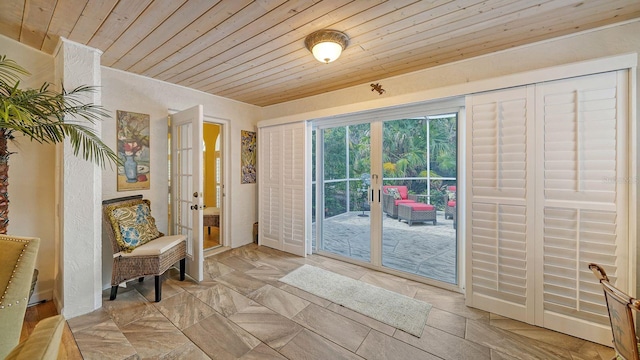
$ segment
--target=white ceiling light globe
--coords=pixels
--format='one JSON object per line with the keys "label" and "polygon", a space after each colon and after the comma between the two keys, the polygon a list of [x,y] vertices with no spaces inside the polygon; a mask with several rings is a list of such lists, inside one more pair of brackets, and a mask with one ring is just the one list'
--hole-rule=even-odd
{"label": "white ceiling light globe", "polygon": [[343,49],[341,45],[337,43],[328,41],[326,42],[322,42],[317,44],[313,47],[312,52],[315,58],[320,62],[329,63],[337,59],[340,55]]}

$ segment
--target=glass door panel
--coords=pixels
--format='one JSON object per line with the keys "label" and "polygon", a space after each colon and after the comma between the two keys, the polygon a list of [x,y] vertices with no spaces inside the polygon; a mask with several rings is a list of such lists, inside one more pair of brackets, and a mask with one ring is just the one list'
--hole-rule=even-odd
{"label": "glass door panel", "polygon": [[[457,284],[457,232],[455,224],[455,205],[457,137],[456,133],[457,119],[454,114],[413,119],[405,119],[383,122],[382,169],[383,167],[382,266],[452,284]],[[447,210],[447,206],[452,204],[452,209]],[[452,215],[444,216],[447,211]]]}
{"label": "glass door panel", "polygon": [[365,124],[329,128],[321,130],[322,152],[322,169],[320,173],[322,177],[322,195],[323,207],[316,208],[315,221],[321,220],[322,237],[318,249],[356,260],[367,262],[371,262],[371,226],[369,214],[370,182],[370,124]]}

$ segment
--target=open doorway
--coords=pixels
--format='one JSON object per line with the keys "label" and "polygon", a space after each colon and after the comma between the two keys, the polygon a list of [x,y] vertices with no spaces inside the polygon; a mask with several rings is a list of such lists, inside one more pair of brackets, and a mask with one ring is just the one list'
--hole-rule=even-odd
{"label": "open doorway", "polygon": [[222,214],[222,153],[221,155],[222,127],[220,124],[204,122],[203,127],[203,188],[204,192],[203,196],[205,205],[203,217],[203,247],[205,251],[216,248],[221,246],[222,242],[221,222]]}

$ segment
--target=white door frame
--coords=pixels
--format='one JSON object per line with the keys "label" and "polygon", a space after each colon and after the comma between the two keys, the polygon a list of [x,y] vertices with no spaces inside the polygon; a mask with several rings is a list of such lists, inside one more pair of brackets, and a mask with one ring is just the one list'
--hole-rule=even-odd
{"label": "white door frame", "polygon": [[220,125],[221,129],[220,135],[221,143],[220,152],[221,150],[221,172],[222,170],[221,185],[220,218],[220,243],[222,247],[230,247],[226,229],[230,229],[230,199],[226,195],[229,190],[227,187],[231,185],[230,176],[230,153],[229,149],[230,139],[230,128],[229,121],[230,120],[211,116],[204,114],[203,119],[204,123],[208,123]]}

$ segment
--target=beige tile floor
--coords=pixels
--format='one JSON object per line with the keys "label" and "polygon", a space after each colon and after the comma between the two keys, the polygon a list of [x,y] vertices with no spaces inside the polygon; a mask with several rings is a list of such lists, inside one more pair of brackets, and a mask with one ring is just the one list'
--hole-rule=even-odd
{"label": "beige tile floor", "polygon": [[[132,286],[120,290],[116,301],[108,301],[108,292],[104,293],[102,308],[86,315],[71,319],[69,323],[84,359],[350,359],[572,359],[610,359],[613,355],[613,349],[464,306],[463,295],[317,255],[301,258],[252,244],[207,258],[205,264],[206,280],[198,284],[188,279],[183,282],[178,281],[177,271],[170,270],[163,281],[163,301],[154,304],[153,278],[149,278],[143,283],[131,282]],[[303,264],[310,264],[422,300],[433,304],[423,335],[419,338],[278,281],[283,276]]]}

